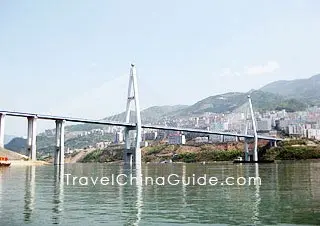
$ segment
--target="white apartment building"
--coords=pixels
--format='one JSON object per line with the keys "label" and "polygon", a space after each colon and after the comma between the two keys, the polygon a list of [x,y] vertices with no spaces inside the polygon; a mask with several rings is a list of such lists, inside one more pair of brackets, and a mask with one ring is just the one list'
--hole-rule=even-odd
{"label": "white apartment building", "polygon": [[195,143],[208,143],[209,142],[209,138],[207,137],[196,137],[195,139]]}
{"label": "white apartment building", "polygon": [[150,131],[152,132],[148,132],[144,134],[144,140],[156,140],[158,136],[158,132],[156,131]]}
{"label": "white apartment building", "polygon": [[119,132],[116,132],[115,137],[115,143],[119,144],[124,142],[124,136],[122,132],[121,131],[117,131]]}
{"label": "white apartment building", "polygon": [[172,134],[168,136],[168,143],[171,144],[184,144],[186,143],[185,136],[186,135],[180,134]]}
{"label": "white apartment building", "polygon": [[260,131],[270,131],[272,128],[272,123],[271,119],[265,118],[264,118],[260,120],[257,120],[257,130]]}
{"label": "white apartment building", "polygon": [[320,129],[307,129],[307,130],[306,134],[308,139],[313,139],[320,140]]}

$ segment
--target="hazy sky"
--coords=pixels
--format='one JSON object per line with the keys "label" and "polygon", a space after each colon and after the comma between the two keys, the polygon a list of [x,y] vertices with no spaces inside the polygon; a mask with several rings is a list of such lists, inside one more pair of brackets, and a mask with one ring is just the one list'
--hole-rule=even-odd
{"label": "hazy sky", "polygon": [[[269,82],[282,79],[292,79],[309,77],[320,72],[320,1],[264,1],[260,0],[244,1],[185,0],[139,1],[104,0],[100,1],[15,1],[5,0],[0,2],[0,109],[33,112],[91,118],[101,118],[125,110],[125,105],[130,62],[136,63],[139,82],[141,107],[145,108],[154,105],[190,104],[208,96],[230,91],[246,91],[259,88]],[[6,123],[6,134],[26,134],[26,119],[8,119]],[[41,122],[37,130],[54,125]]]}

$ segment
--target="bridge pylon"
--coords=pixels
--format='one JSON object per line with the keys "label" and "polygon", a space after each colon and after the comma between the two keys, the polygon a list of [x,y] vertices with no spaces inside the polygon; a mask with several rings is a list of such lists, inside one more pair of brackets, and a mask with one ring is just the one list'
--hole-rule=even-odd
{"label": "bridge pylon", "polygon": [[253,157],[253,161],[258,161],[258,152],[257,148],[258,144],[258,138],[256,124],[256,120],[255,120],[253,108],[250,95],[248,95],[248,98],[250,110],[252,123],[254,134],[254,146]]}
{"label": "bridge pylon", "polygon": [[125,163],[125,164],[129,164],[131,165],[134,163],[136,167],[137,168],[141,167],[141,151],[140,147],[141,139],[141,134],[142,130],[141,123],[140,106],[139,102],[138,87],[136,73],[136,69],[134,64],[131,64],[129,80],[128,92],[126,110],[126,122],[128,123],[130,122],[131,110],[131,103],[134,102],[135,106],[135,121],[136,125],[133,129],[136,133],[135,142],[133,151],[131,150],[130,133],[131,127],[127,127],[126,126],[124,135],[125,143],[125,147],[123,159]]}
{"label": "bridge pylon", "polygon": [[250,113],[252,123],[252,127],[254,134],[254,148],[252,152],[252,154],[250,154],[249,149],[249,145],[248,143],[250,139],[246,138],[244,140],[244,152],[245,160],[248,161],[258,161],[258,152],[257,148],[258,144],[258,138],[256,124],[253,108],[250,95],[248,95],[248,99],[249,107],[250,108],[246,110],[245,118],[246,122],[245,133],[245,135],[248,135],[248,121],[247,123],[248,115],[248,111],[249,109]]}

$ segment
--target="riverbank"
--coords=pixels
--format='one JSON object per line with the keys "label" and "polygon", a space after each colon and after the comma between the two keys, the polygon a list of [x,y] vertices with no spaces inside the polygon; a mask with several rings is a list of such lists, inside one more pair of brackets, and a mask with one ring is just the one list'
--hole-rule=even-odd
{"label": "riverbank", "polygon": [[260,151],[259,155],[260,159],[267,160],[297,160],[316,159],[320,159],[320,146],[318,142],[316,142],[308,140],[304,140],[300,139],[302,140],[288,140],[280,142],[279,141],[278,147],[273,147],[263,150]]}
{"label": "riverbank", "polygon": [[184,162],[188,163],[195,162],[203,162],[226,161],[231,161],[237,157],[242,155],[242,145],[234,143],[220,145],[211,144],[193,145],[195,146],[187,145],[173,145],[163,144],[155,146],[145,147],[147,148],[142,149],[142,157],[144,162],[155,162],[168,161],[172,160],[174,162]]}
{"label": "riverbank", "polygon": [[50,163],[43,161],[34,161],[18,160],[12,160],[10,161],[11,163],[10,167],[11,166],[15,167],[18,166],[36,166],[49,165]]}
{"label": "riverbank", "polygon": [[29,161],[27,156],[11,151],[6,149],[0,148],[0,156],[6,157],[10,160],[8,161],[12,164],[10,166],[16,167],[17,166],[37,166],[50,164],[48,162],[37,160],[39,161]]}
{"label": "riverbank", "polygon": [[[179,145],[159,144],[142,148],[141,150],[142,154],[142,162],[149,162],[158,163],[163,161],[186,162],[200,162],[207,161],[205,162],[216,161],[231,161],[241,155],[242,156],[243,144],[239,143],[226,143],[222,144],[208,144],[186,145]],[[84,157],[81,162],[108,162],[121,161],[123,157],[123,146],[119,146],[109,147],[106,149],[101,149],[93,151]]]}
{"label": "riverbank", "polygon": [[10,161],[15,160],[27,160],[28,158],[28,157],[19,153],[12,151],[2,148],[0,148],[0,156],[3,157],[7,157]]}
{"label": "riverbank", "polygon": [[[142,161],[148,163],[171,162],[184,162],[188,163],[195,162],[205,162],[228,161],[232,161],[239,156],[243,156],[244,144],[240,142],[228,142],[230,143],[210,144],[178,145],[158,144],[142,148]],[[320,159],[320,144],[314,141],[302,140],[285,140],[287,141],[278,142],[278,147],[270,147],[268,142],[258,144],[258,149],[259,160],[292,160],[315,159]],[[86,155],[81,162],[102,162],[100,163],[108,162],[121,161],[123,157],[123,146],[116,146],[105,149],[94,150]],[[249,144],[249,149],[253,150],[253,144]]]}

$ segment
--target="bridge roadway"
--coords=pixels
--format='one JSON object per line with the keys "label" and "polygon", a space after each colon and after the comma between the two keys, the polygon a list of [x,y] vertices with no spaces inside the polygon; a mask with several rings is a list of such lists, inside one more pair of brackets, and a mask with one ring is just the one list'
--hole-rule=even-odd
{"label": "bridge roadway", "polygon": [[[46,120],[64,120],[69,122],[84,123],[97,124],[101,125],[118,126],[125,127],[134,129],[137,125],[135,123],[131,123],[111,121],[103,120],[95,120],[79,118],[66,117],[62,116],[45,115],[41,114],[27,113],[22,112],[6,111],[0,111],[0,114],[17,117],[34,118]],[[208,134],[228,136],[238,137],[245,138],[254,138],[254,135],[246,134],[240,134],[227,132],[213,131],[196,129],[190,128],[170,127],[158,125],[153,125],[145,124],[140,127],[147,129],[153,129],[173,131],[189,132],[196,133]],[[279,138],[258,135],[258,139],[273,141],[280,141],[283,139]]]}

